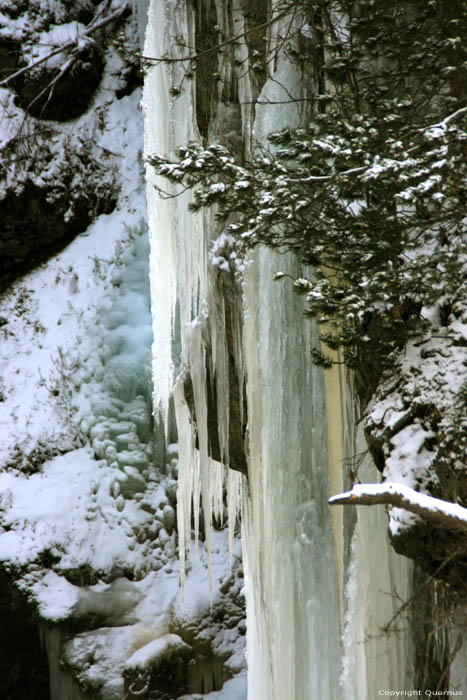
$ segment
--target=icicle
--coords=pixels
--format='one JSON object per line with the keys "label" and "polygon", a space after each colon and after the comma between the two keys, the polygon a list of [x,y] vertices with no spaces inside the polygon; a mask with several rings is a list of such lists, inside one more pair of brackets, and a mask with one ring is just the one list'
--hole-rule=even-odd
{"label": "icicle", "polygon": [[225,469],[223,464],[215,460],[211,459],[210,462],[210,467],[212,483],[211,492],[211,511],[213,516],[219,523],[223,523],[224,497]]}
{"label": "icicle", "polygon": [[193,450],[192,459],[193,467],[192,490],[194,517],[195,545],[195,554],[198,555],[199,537],[200,510],[201,506],[201,490],[200,467],[199,451],[195,449],[194,444],[195,443],[193,425],[192,427],[192,438]]}
{"label": "icicle", "polygon": [[[150,235],[151,239],[151,287],[154,341],[153,349],[154,405],[156,414],[168,425],[167,416],[174,381],[172,351],[176,303],[178,299],[181,335],[181,365],[190,373],[194,397],[194,416],[190,417],[181,385],[174,392],[180,448],[179,471],[179,527],[181,566],[183,572],[191,531],[191,512],[193,512],[196,550],[199,536],[199,507],[202,502],[208,564],[211,568],[210,535],[213,512],[216,517],[223,517],[223,494],[228,480],[222,467],[212,463],[207,429],[206,363],[208,356],[211,378],[216,387],[221,460],[227,464],[229,459],[229,349],[227,345],[225,300],[219,291],[222,286],[213,283],[214,275],[208,264],[207,251],[216,229],[211,212],[195,215],[187,210],[192,192],[184,192],[174,197],[160,198],[155,191],[156,186],[173,196],[177,189],[156,176],[152,167],[147,167]],[[185,64],[149,66],[146,77],[143,103],[145,115],[145,156],[160,153],[173,157],[175,148],[197,138],[194,109],[193,81],[185,80]],[[184,46],[194,46],[192,10],[184,3],[170,3],[152,0],[150,4],[144,54],[155,57],[168,54],[175,57],[185,53]],[[235,313],[234,355],[241,358],[240,321]],[[219,22],[229,31],[230,21],[221,2],[217,7]],[[232,67],[229,62],[222,62],[226,79],[233,81]],[[242,368],[239,384],[242,397],[244,378]],[[209,318],[200,314],[200,308],[208,308]],[[228,512],[236,512],[236,496]],[[171,92],[182,85],[175,98]],[[184,39],[173,42],[175,36]],[[196,420],[196,435],[192,432]],[[237,490],[227,487],[234,495]]]}
{"label": "icicle", "polygon": [[[172,346],[172,331],[176,300],[176,257],[175,238],[173,228],[173,200],[162,200],[155,196],[155,188],[160,187],[167,191],[168,185],[157,177],[152,167],[147,165],[146,170],[148,197],[148,218],[151,240],[150,269],[154,340],[153,350],[154,408],[157,415],[167,418],[173,379]],[[170,98],[169,94],[170,84],[167,68],[161,64],[148,69],[144,87],[143,108],[145,115],[145,139],[144,150],[146,158],[154,153],[169,153],[173,148],[171,131]],[[165,23],[164,2],[151,2],[148,13],[148,25],[145,39],[144,56],[162,56],[165,52]]]}
{"label": "icicle", "polygon": [[229,562],[231,567],[232,562],[233,540],[234,540],[235,528],[237,520],[240,516],[240,510],[242,486],[242,476],[239,472],[229,469],[227,473],[227,492],[228,514],[229,544]]}
{"label": "icicle", "polygon": [[225,302],[223,298],[216,298],[211,295],[211,305],[213,318],[210,324],[211,332],[212,353],[214,361],[217,401],[218,433],[221,461],[228,466],[229,463],[229,430],[230,412],[229,405],[230,401],[229,390],[229,360],[226,333]]}
{"label": "icicle", "polygon": [[[197,312],[198,300],[205,298],[206,278],[206,247],[202,233],[202,216],[188,212],[191,192],[180,192],[156,174],[149,164],[146,169],[149,225],[151,240],[151,289],[154,339],[153,350],[154,408],[156,415],[161,417],[167,429],[169,401],[174,382],[172,352],[177,297],[179,301],[182,350],[182,363],[186,356],[185,329]],[[155,153],[174,157],[174,149],[196,138],[191,81],[184,81],[184,88],[174,97],[170,92],[184,80],[185,65],[178,63],[168,66],[161,63],[148,68],[144,86],[143,107],[145,115],[145,153],[146,158]],[[170,54],[175,57],[183,53],[185,45],[193,45],[185,3],[170,4],[166,11],[166,2],[150,0],[144,55],[154,57]],[[154,188],[164,191],[168,196],[159,197]],[[176,42],[172,41],[175,36],[182,38]]]}
{"label": "icicle", "polygon": [[182,382],[180,380],[175,387],[174,398],[179,445],[178,479],[177,494],[177,516],[180,570],[180,580],[182,601],[183,605],[186,567],[186,554],[191,545],[191,514],[194,471],[193,458],[194,448],[192,442],[192,431],[190,420],[189,411],[185,401]]}
{"label": "icicle", "polygon": [[242,133],[246,156],[250,156],[253,135],[254,106],[258,91],[254,89],[254,81],[251,80],[252,71],[248,47],[244,33],[246,29],[243,5],[242,0],[233,0],[232,7],[232,12],[234,19],[234,33],[240,37],[234,44],[235,56],[235,64],[237,67],[237,73],[239,100],[242,118]]}
{"label": "icicle", "polygon": [[234,359],[237,373],[239,394],[240,418],[241,426],[244,422],[244,395],[246,379],[246,372],[244,359],[243,340],[243,323],[241,306],[239,303],[235,303],[233,307],[232,319],[232,326],[234,335],[233,342]]}
{"label": "icicle", "polygon": [[196,418],[199,458],[199,467],[201,487],[201,494],[204,522],[206,548],[210,585],[212,589],[212,571],[211,538],[212,514],[211,510],[212,502],[212,483],[210,471],[210,462],[208,442],[207,417],[206,372],[206,358],[204,345],[202,337],[202,326],[200,321],[192,323],[189,344],[190,375],[192,380]]}
{"label": "icicle", "polygon": [[59,627],[51,628],[42,623],[39,625],[39,629],[41,640],[46,650],[49,663],[50,695],[51,700],[86,700],[87,695],[81,692],[78,684],[73,679],[70,672],[64,669],[61,663],[61,656],[62,644],[64,633]]}

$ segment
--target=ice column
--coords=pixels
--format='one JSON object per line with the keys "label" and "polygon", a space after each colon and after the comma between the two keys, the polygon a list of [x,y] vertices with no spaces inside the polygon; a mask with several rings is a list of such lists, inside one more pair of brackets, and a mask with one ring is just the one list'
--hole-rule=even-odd
{"label": "ice column", "polygon": [[[323,698],[335,700],[339,697],[339,646],[336,579],[330,516],[327,504],[329,489],[324,379],[322,371],[310,362],[310,347],[318,342],[318,332],[302,318],[303,305],[289,285],[271,282],[274,273],[280,270],[297,277],[304,274],[294,258],[260,249],[247,268],[245,286],[245,351],[248,386],[250,478],[243,511],[243,544],[247,566],[247,629],[249,699],[268,700]],[[303,98],[303,82],[298,68],[282,55],[274,73],[266,84],[260,97],[254,129],[255,138],[261,141],[272,131],[297,124],[304,117],[290,97]]]}

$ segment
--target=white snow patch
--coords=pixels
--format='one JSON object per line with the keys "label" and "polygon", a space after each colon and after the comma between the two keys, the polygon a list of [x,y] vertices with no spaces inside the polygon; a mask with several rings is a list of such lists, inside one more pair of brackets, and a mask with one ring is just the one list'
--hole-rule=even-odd
{"label": "white snow patch", "polygon": [[156,664],[159,660],[170,652],[182,649],[190,649],[189,645],[184,642],[177,634],[167,634],[151,642],[139,649],[129,658],[125,664],[125,669],[136,668],[144,668]]}

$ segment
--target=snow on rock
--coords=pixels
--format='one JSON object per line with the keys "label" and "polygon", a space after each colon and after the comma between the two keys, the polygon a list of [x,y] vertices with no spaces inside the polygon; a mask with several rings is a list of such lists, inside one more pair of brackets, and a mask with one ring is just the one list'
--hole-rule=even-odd
{"label": "snow on rock", "polygon": [[[13,277],[21,266],[25,270],[42,261],[87,228],[101,213],[111,213],[117,205],[120,188],[128,195],[128,177],[134,165],[130,147],[142,149],[138,129],[139,119],[127,119],[135,104],[135,95],[129,102],[123,98],[135,90],[133,63],[121,57],[115,47],[104,47],[107,29],[88,39],[89,47],[80,47],[73,65],[50,91],[50,79],[74,57],[72,45],[65,55],[58,53],[49,60],[62,65],[47,70],[45,62],[12,80],[11,76],[20,65],[36,60],[63,40],[71,41],[76,33],[84,31],[84,22],[91,22],[96,10],[90,3],[79,3],[73,18],[68,16],[69,9],[59,3],[30,3],[24,5],[10,18],[5,18],[5,35],[0,37],[0,58],[11,57],[12,64],[5,65],[4,81],[0,83],[0,145],[2,157],[2,169],[0,181],[0,214],[3,225],[0,237],[1,271]],[[137,40],[133,23],[127,22],[124,29],[127,49]],[[51,110],[60,112],[62,123],[53,122]],[[122,158],[125,141],[128,157]],[[36,97],[43,89],[45,94],[36,102]],[[107,26],[115,29],[115,21]]]}
{"label": "snow on rock", "polygon": [[[129,244],[130,237],[124,224],[136,226],[144,210],[144,196],[134,190],[130,207],[122,201],[121,209],[98,218],[89,229],[47,265],[18,281],[0,302],[2,349],[1,353],[3,402],[1,407],[0,420],[5,437],[0,448],[2,462],[15,463],[15,456],[27,454],[29,444],[41,445],[45,456],[51,452],[51,446],[60,444],[69,450],[76,438],[69,437],[66,445],[65,433],[70,433],[69,426],[70,415],[73,411],[69,394],[72,389],[89,380],[84,364],[92,349],[87,326],[95,312],[96,300],[105,297],[112,288],[111,273],[118,265],[118,253]],[[130,133],[127,157],[135,162],[134,133]],[[138,98],[136,94],[131,100],[135,109]],[[117,113],[115,129],[119,121]]]}
{"label": "snow on rock", "polygon": [[44,67],[48,69],[55,68],[59,68],[63,62],[65,57],[63,53],[58,53],[51,57],[47,58],[56,48],[61,47],[70,42],[78,42],[79,36],[83,34],[86,28],[82,23],[74,21],[57,25],[52,24],[47,31],[40,32],[37,42],[31,43],[26,46],[23,55],[29,65],[45,58]]}
{"label": "snow on rock", "polygon": [[[371,453],[385,481],[400,483],[421,493],[433,496],[455,504],[467,505],[467,492],[465,484],[465,451],[467,444],[466,398],[467,378],[467,288],[461,285],[457,297],[451,300],[441,299],[434,307],[422,309],[421,313],[427,324],[426,334],[410,339],[400,355],[394,373],[382,382],[370,406],[365,425],[365,430]],[[392,537],[400,541],[399,547],[412,546],[406,536],[411,528],[420,529],[420,519],[400,508],[392,508],[390,512],[390,530]],[[422,546],[419,554],[423,558]]]}
{"label": "snow on rock", "polygon": [[221,690],[213,692],[203,696],[198,694],[192,695],[184,695],[179,698],[179,700],[198,700],[203,697],[207,700],[247,700],[247,679],[246,674],[239,674],[239,675],[225,682]]}
{"label": "snow on rock", "polygon": [[[241,553],[236,548],[230,573],[227,532],[214,535],[212,602],[206,572],[206,553],[201,543],[199,557],[187,556],[187,607],[181,608],[176,523],[178,446],[158,444],[153,431],[151,366],[152,321],[149,297],[148,246],[145,221],[146,207],[141,156],[142,144],[141,91],[129,89],[128,67],[114,46],[108,48],[100,84],[87,111],[64,125],[25,115],[8,86],[1,88],[0,144],[5,156],[14,156],[26,127],[36,149],[26,153],[23,169],[10,162],[1,186],[0,198],[17,197],[30,186],[43,194],[61,221],[77,222],[71,243],[39,266],[35,248],[25,253],[29,267],[36,267],[12,283],[0,299],[0,465],[0,566],[36,609],[50,658],[52,699],[65,700],[91,695],[102,700],[121,700],[124,696],[123,668],[130,657],[168,635],[197,638],[214,652],[223,680],[245,669]],[[0,38],[19,44],[35,58],[88,25],[96,5],[83,1],[75,17],[62,2],[31,2],[24,11],[10,17],[4,1],[0,7],[6,18]],[[124,41],[130,42],[136,30],[127,22]],[[86,210],[78,208],[82,193],[88,198]],[[113,2],[109,9],[116,12],[125,3]],[[201,669],[200,652],[193,650],[194,660]],[[41,36],[49,46],[40,48],[36,42]]]}
{"label": "snow on rock", "polygon": [[167,634],[147,644],[136,651],[125,663],[125,669],[145,668],[149,666],[156,665],[160,662],[161,658],[173,652],[189,652],[190,648],[178,635],[172,634]]}
{"label": "snow on rock", "polygon": [[[47,555],[52,559],[54,571],[79,584],[84,579],[102,577],[110,579],[120,572],[135,572],[141,577],[147,568],[157,568],[167,562],[167,556],[161,552],[156,538],[150,539],[142,534],[153,527],[153,513],[140,507],[139,502],[127,501],[122,515],[110,492],[114,471],[106,465],[98,465],[88,447],[65,454],[45,463],[41,472],[26,478],[9,472],[1,475],[0,487],[3,495],[2,523],[4,531],[0,536],[0,558],[6,568],[15,569],[31,564],[36,568]],[[57,619],[44,609],[43,618]],[[34,594],[40,599],[39,590],[34,582]]]}

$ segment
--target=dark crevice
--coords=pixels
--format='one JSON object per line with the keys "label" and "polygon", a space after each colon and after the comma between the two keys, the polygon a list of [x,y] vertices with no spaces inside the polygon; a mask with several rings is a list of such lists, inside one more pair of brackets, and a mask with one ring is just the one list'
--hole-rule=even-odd
{"label": "dark crevice", "polygon": [[0,698],[7,700],[50,700],[48,663],[46,652],[41,645],[38,627],[36,623],[34,610],[27,602],[25,598],[15,587],[12,581],[4,572],[0,572],[0,613],[2,621],[2,631],[0,641],[0,672],[1,680]]}

